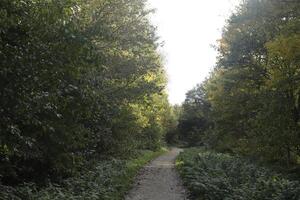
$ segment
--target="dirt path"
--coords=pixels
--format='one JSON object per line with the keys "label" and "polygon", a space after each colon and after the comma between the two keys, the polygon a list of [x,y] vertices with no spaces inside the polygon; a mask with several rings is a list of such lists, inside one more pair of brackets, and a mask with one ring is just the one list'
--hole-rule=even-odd
{"label": "dirt path", "polygon": [[184,189],[178,176],[175,170],[175,159],[181,150],[177,148],[174,148],[167,153],[159,157],[143,168],[138,176],[137,175],[136,182],[134,188],[130,191],[125,200],[187,200]]}

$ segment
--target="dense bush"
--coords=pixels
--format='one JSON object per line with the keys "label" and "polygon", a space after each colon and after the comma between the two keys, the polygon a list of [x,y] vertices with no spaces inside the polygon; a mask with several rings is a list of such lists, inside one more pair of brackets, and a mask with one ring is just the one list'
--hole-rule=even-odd
{"label": "dense bush", "polygon": [[224,200],[255,200],[298,200],[300,197],[300,183],[297,181],[291,181],[283,177],[283,176],[265,168],[258,166],[254,163],[241,158],[232,156],[225,154],[205,151],[201,149],[192,148],[194,149],[188,149],[179,155],[177,162],[177,166],[185,184],[191,192],[193,199]]}

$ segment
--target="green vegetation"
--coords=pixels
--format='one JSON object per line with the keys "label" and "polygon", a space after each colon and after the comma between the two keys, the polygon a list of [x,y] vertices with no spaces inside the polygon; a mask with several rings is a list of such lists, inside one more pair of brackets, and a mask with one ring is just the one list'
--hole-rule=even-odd
{"label": "green vegetation", "polygon": [[214,69],[206,81],[189,91],[182,107],[183,111],[179,119],[179,137],[186,141],[189,145],[203,145],[221,152],[227,152],[251,157],[282,166],[292,170],[299,164],[300,152],[300,43],[300,1],[247,0],[246,0],[240,5],[228,20],[217,48],[219,53],[218,60]]}
{"label": "green vegetation", "polygon": [[140,153],[134,158],[129,160],[113,159],[102,161],[94,161],[94,163],[90,163],[92,167],[83,169],[79,174],[71,178],[65,179],[60,185],[51,183],[46,187],[40,189],[34,184],[27,184],[16,187],[4,186],[0,186],[0,195],[2,200],[42,200],[69,199],[76,200],[74,199],[99,200],[119,200],[123,199],[125,194],[130,188],[133,182],[133,179],[139,169],[152,159],[164,152],[164,150],[154,152],[150,151],[144,151]]}
{"label": "green vegetation", "polygon": [[[120,199],[130,185],[132,178],[138,169],[156,154],[151,152],[159,150],[164,142],[175,143],[181,140],[191,146],[204,146],[219,152],[226,152],[232,155],[201,152],[190,150],[180,156],[180,170],[186,182],[191,181],[189,187],[195,195],[212,199],[299,199],[299,183],[288,179],[267,169],[259,167],[237,156],[255,159],[276,166],[283,166],[286,172],[299,175],[300,151],[300,1],[244,0],[228,20],[217,48],[219,54],[217,63],[207,80],[187,93],[187,97],[182,106],[171,106],[167,100],[166,87],[166,78],[158,48],[160,47],[154,26],[150,24],[149,15],[153,11],[146,8],[146,0],[0,0],[0,197],[7,199]],[[136,159],[131,159],[142,151],[148,151]]]}
{"label": "green vegetation", "polygon": [[178,105],[174,105],[173,107],[172,105],[171,111],[169,114],[169,118],[168,131],[166,132],[165,139],[167,143],[172,145],[176,144],[177,145],[181,142],[179,137],[178,127],[177,129],[178,125],[179,118],[180,116],[182,111],[182,107]]}
{"label": "green vegetation", "polygon": [[210,149],[210,152],[197,149],[188,149],[178,157],[178,168],[186,185],[191,192],[194,199],[210,199],[214,200],[223,199],[247,199],[251,200],[282,199],[296,200],[300,199],[300,161],[300,38],[300,1],[248,0],[244,0],[228,20],[217,48],[219,53],[216,65],[208,78],[203,82],[188,92],[180,114],[176,135],[190,146],[200,146],[204,149]]}
{"label": "green vegetation", "polygon": [[213,152],[195,148],[187,149],[182,153],[179,156],[177,160],[177,167],[182,177],[185,184],[191,193],[192,199],[225,200],[234,200],[238,199],[243,200],[298,200],[300,197],[300,182],[296,181],[290,181],[281,175],[270,170],[256,165],[252,162],[238,157],[226,154]]}
{"label": "green vegetation", "polygon": [[[149,15],[152,11],[147,9],[145,0],[0,0],[0,7],[0,166],[0,186],[1,198],[7,195],[9,199],[78,199],[86,198],[100,199],[112,194],[116,195],[125,191],[115,182],[122,181],[122,187],[127,187],[125,182],[133,175],[137,167],[144,163],[140,160],[128,162],[127,160],[141,150],[157,151],[162,147],[164,136],[175,122],[171,115],[172,109],[168,102],[165,90],[166,80],[161,57],[157,50],[160,45],[155,32],[155,27],[150,24]],[[115,180],[120,174],[125,180]],[[91,162],[95,162],[94,168],[89,167]]]}

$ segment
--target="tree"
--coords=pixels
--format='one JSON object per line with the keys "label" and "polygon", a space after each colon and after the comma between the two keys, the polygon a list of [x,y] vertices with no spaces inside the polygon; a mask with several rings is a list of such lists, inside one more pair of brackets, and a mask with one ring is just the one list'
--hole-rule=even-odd
{"label": "tree", "polygon": [[[250,155],[270,161],[284,162],[289,165],[295,161],[299,155],[300,131],[299,118],[299,32],[300,3],[295,1],[250,0],[244,0],[228,20],[218,47],[219,55],[217,65],[204,85],[203,96],[210,108],[205,116],[209,116],[210,128],[206,133],[205,139],[211,146],[220,151]],[[185,108],[187,118],[192,118],[196,114],[207,110],[202,105],[190,104],[198,98],[191,92],[187,95],[186,104],[190,106]],[[186,127],[202,127],[203,122],[197,121]],[[203,137],[192,139],[204,142]],[[198,108],[201,111],[195,112]]]}
{"label": "tree", "polygon": [[149,23],[148,14],[153,11],[146,9],[144,0],[121,1],[117,0],[79,0],[50,1],[36,0],[5,0],[0,2],[0,113],[1,117],[0,124],[0,175],[1,181],[7,184],[14,184],[24,181],[32,181],[33,177],[37,177],[38,181],[43,181],[47,177],[61,177],[72,174],[74,170],[82,160],[95,156],[100,157],[122,155],[132,152],[137,148],[158,148],[166,131],[164,121],[166,116],[162,115],[169,107],[164,90],[166,82],[160,55],[157,50],[158,44],[154,26]]}
{"label": "tree", "polygon": [[209,128],[210,124],[209,117],[210,105],[206,97],[205,84],[197,86],[193,89],[187,92],[185,101],[182,106],[182,114],[180,115],[178,127],[179,129],[181,139],[185,140],[188,144],[192,145],[199,144],[199,142],[203,136],[205,131]]}

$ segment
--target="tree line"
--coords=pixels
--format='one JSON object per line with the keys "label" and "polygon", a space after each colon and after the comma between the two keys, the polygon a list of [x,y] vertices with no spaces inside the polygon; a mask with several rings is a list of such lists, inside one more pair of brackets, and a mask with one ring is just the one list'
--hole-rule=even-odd
{"label": "tree line", "polygon": [[300,1],[244,0],[227,21],[227,25],[224,27],[222,37],[218,42],[218,57],[216,65],[210,75],[204,82],[188,92],[179,118],[178,135],[191,145],[204,145],[222,151],[250,156],[271,162],[282,163],[288,166],[299,162],[300,150]]}
{"label": "tree line", "polygon": [[79,167],[84,160],[96,157],[102,159],[111,156],[127,156],[134,153],[136,149],[158,149],[169,126],[173,123],[170,117],[171,108],[167,100],[167,95],[165,91],[166,79],[161,57],[157,50],[160,44],[154,28],[149,21],[149,15],[153,11],[146,8],[145,0],[40,0],[0,0],[0,125],[0,182],[11,185],[31,181],[43,182],[43,180],[69,176]]}

